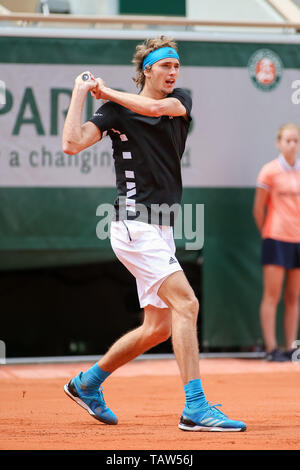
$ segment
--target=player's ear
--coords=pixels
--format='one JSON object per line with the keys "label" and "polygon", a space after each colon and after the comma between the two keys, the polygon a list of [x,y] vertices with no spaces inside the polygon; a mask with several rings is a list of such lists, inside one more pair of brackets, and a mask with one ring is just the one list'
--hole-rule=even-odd
{"label": "player's ear", "polygon": [[145,77],[148,78],[150,76],[151,72],[151,67],[146,67],[143,71]]}

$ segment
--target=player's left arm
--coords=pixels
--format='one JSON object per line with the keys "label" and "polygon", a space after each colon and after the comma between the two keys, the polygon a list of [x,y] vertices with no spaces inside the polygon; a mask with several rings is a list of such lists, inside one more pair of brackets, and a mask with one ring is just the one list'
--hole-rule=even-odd
{"label": "player's left arm", "polygon": [[157,117],[165,115],[168,116],[180,116],[187,117],[187,112],[185,107],[180,100],[174,97],[169,97],[161,99],[154,99],[140,95],[115,90],[105,86],[104,82],[99,78],[95,80],[98,82],[98,91],[91,94],[98,99],[110,100],[127,108],[136,113],[152,117]]}

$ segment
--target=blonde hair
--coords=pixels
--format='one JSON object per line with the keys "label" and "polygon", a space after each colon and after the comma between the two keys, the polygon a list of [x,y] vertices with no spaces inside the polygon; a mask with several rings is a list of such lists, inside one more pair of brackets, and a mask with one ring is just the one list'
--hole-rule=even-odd
{"label": "blonde hair", "polygon": [[282,137],[283,132],[288,129],[289,130],[297,130],[300,136],[300,129],[296,124],[292,123],[288,123],[283,125],[279,128],[279,129],[277,133],[277,141],[280,141]]}
{"label": "blonde hair", "polygon": [[133,78],[133,80],[136,84],[137,87],[143,88],[145,84],[145,77],[143,69],[143,62],[146,56],[151,52],[157,49],[164,47],[171,47],[178,51],[177,44],[172,39],[163,35],[160,37],[146,40],[145,42],[137,46],[135,54],[131,62],[136,65],[136,77]]}

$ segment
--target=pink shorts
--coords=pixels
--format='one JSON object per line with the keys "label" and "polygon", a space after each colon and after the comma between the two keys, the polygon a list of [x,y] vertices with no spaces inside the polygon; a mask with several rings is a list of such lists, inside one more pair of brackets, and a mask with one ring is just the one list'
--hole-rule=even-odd
{"label": "pink shorts", "polygon": [[111,226],[110,237],[113,250],[118,258],[136,279],[138,295],[141,308],[152,305],[158,308],[166,308],[168,307],[162,300],[157,293],[163,281],[171,274],[182,269],[178,261],[175,256],[176,247],[175,246],[172,227],[168,226],[151,225],[143,222],[137,221],[123,220],[125,221],[112,221]]}

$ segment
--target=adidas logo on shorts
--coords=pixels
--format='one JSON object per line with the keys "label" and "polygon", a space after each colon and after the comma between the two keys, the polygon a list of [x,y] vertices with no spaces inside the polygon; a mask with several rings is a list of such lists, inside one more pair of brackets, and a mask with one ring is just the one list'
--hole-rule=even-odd
{"label": "adidas logo on shorts", "polygon": [[169,264],[177,263],[177,262],[172,256],[169,261]]}

